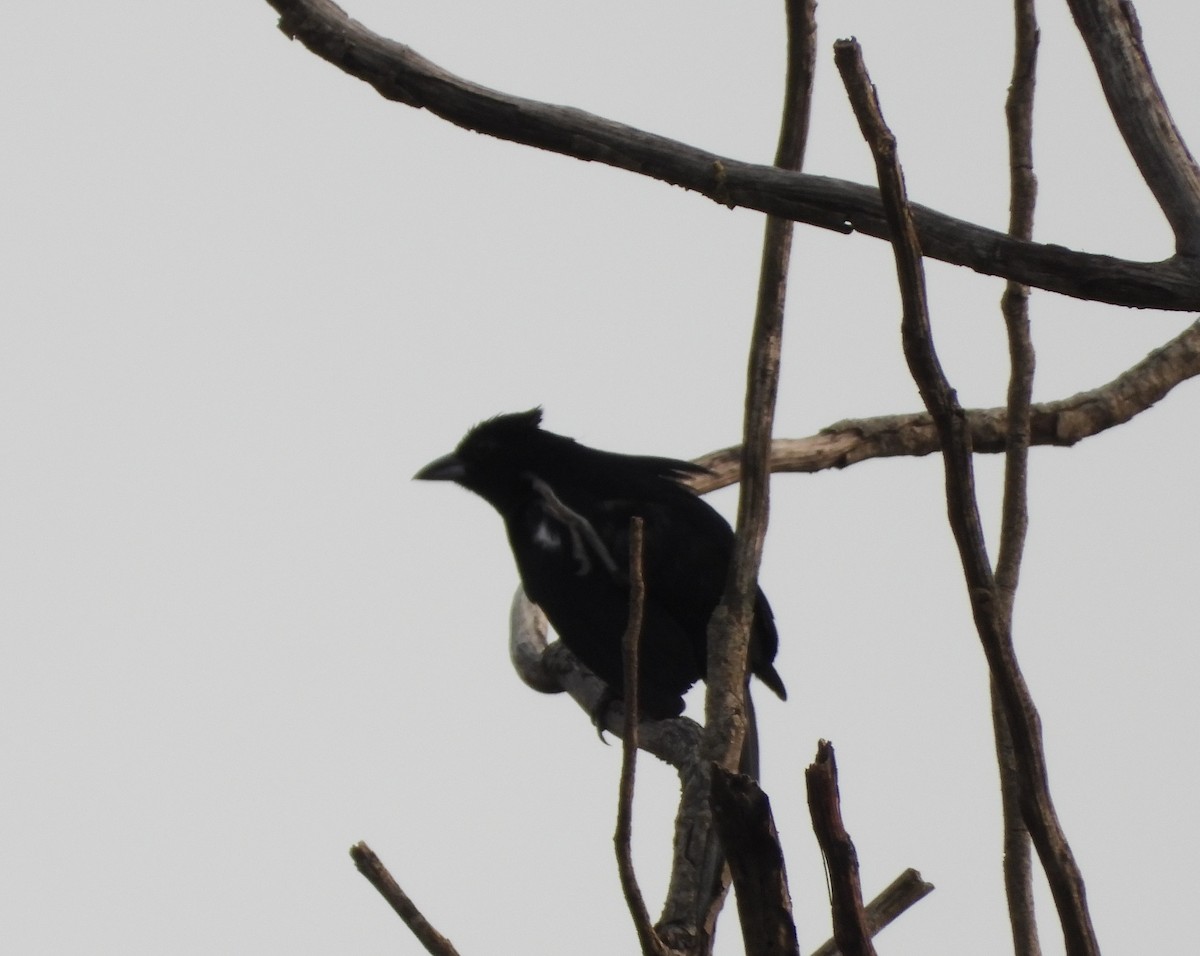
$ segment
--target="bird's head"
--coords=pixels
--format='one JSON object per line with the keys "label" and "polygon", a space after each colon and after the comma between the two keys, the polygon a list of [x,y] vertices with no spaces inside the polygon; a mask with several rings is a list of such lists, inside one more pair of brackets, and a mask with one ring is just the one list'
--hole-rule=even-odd
{"label": "bird's head", "polygon": [[478,494],[501,510],[528,491],[530,471],[535,470],[544,447],[556,437],[539,429],[543,410],[536,408],[524,412],[500,415],[482,422],[469,431],[453,452],[430,463],[415,474],[414,479],[452,481]]}

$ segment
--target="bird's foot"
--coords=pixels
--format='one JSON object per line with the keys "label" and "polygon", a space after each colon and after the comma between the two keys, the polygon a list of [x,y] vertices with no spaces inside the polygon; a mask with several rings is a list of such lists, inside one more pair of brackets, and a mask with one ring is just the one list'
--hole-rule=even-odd
{"label": "bird's foot", "polygon": [[622,705],[622,699],[610,688],[606,686],[594,707],[590,710],[589,715],[597,731],[600,740],[607,745],[609,743],[604,735],[607,723],[613,714],[613,710]]}

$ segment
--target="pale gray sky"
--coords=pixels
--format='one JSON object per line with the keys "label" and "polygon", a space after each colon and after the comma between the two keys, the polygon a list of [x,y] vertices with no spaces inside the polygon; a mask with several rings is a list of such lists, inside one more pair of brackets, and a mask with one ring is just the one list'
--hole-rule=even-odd
{"label": "pale gray sky", "polygon": [[[736,442],[762,218],[633,175],[497,142],[385,100],[280,35],[266,2],[17,4],[0,39],[0,119],[6,132],[0,181],[0,628],[6,653],[0,683],[0,937],[9,953],[419,953],[418,945],[350,864],[346,848],[365,838],[463,954],[632,951],[633,943],[610,852],[618,758],[568,700],[527,691],[506,662],[506,610],[516,579],[498,518],[477,498],[408,478],[483,416],[544,404],[548,427],[601,447],[688,457]],[[870,895],[912,865],[938,888],[879,941],[893,955],[1007,951],[986,676],[944,519],[938,461],[869,462],[839,474],[778,477],[763,579],[780,623],[787,705],[760,693],[765,773],[785,847],[804,949],[829,934],[824,875],[803,802],[803,771],[821,737],[837,746],[844,806]],[[1034,450],[1029,549],[1018,607],[1018,647],[1043,713],[1055,797],[1085,874],[1101,943],[1112,952],[1173,949],[1194,904],[1197,758],[1196,385],[1187,383],[1142,418],[1072,450]],[[349,12],[454,71],[499,89],[590,110],[744,160],[772,155],[783,58],[779,3],[655,2],[584,7],[533,0],[474,5],[350,0]],[[825,2],[809,171],[867,182],[873,174],[828,54],[837,36],[860,38],[917,201],[1000,228],[1006,220],[1003,112],[1010,48],[1007,4],[844,2]],[[890,251],[878,240],[799,230],[777,433],[800,437],[844,417],[913,410],[919,403],[902,361]],[[1062,4],[1045,4],[1036,147],[1041,186],[1037,238],[1115,255],[1157,260],[1171,253],[1170,236],[1118,139]],[[1193,316],[1117,310],[1040,293],[1032,299],[1041,400],[1103,383],[1185,326]],[[931,301],[943,359],[965,404],[1000,404],[1006,375],[998,280],[931,263]],[[1200,138],[1195,57],[1200,11],[1168,0],[1139,0],[1146,44],[1183,134]],[[635,825],[640,876],[656,907],[668,864],[673,776],[644,759]],[[998,461],[979,467],[988,530],[995,529]],[[1048,953],[1061,945],[1051,912],[1042,910]]]}

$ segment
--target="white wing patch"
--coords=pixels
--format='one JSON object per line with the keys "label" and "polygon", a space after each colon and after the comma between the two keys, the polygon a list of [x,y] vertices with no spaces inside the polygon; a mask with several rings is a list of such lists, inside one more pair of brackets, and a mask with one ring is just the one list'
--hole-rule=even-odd
{"label": "white wing patch", "polygon": [[533,475],[529,475],[530,485],[542,500],[542,508],[546,514],[534,529],[533,541],[544,549],[556,551],[562,549],[563,539],[559,532],[548,523],[550,518],[556,519],[570,539],[570,552],[577,565],[576,575],[583,576],[592,572],[592,558],[588,553],[590,549],[603,567],[612,575],[618,574],[617,566],[595,529],[587,519],[567,506],[545,482]]}
{"label": "white wing patch", "polygon": [[562,539],[558,532],[550,526],[549,522],[543,519],[534,529],[533,538],[534,543],[548,551],[559,551],[562,546]]}

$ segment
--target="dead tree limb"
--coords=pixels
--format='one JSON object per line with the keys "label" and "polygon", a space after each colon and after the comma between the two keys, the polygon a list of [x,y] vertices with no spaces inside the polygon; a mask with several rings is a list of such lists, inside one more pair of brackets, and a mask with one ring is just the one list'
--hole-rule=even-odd
{"label": "dead tree limb", "polygon": [[819,744],[815,761],[805,771],[807,794],[815,834],[825,859],[830,886],[834,936],[837,947],[844,956],[875,956],[862,899],[856,851],[842,820],[835,755],[831,744],[823,740]]}
{"label": "dead tree limb", "polygon": [[[1177,385],[1200,374],[1200,321],[1195,322],[1168,343],[1106,385],[1059,400],[1031,405],[1029,444],[1039,446],[1070,446],[1128,421],[1160,401]],[[829,469],[838,469],[876,458],[924,456],[941,450],[937,426],[928,411],[840,421],[807,438],[775,440],[772,445],[771,471],[813,473]],[[974,453],[1001,453],[1007,450],[1008,431],[1006,407],[962,410]],[[729,447],[695,459],[711,472],[693,479],[693,486],[704,493],[738,482],[740,471],[739,446]]]}
{"label": "dead tree limb", "polygon": [[893,135],[885,124],[857,42],[840,40],[835,46],[835,58],[864,137],[872,151],[893,234],[893,246],[903,306],[902,343],[912,376],[938,429],[945,467],[949,523],[959,550],[976,627],[1005,712],[1017,762],[1023,816],[1037,850],[1058,911],[1068,956],[1099,956],[1099,948],[1088,912],[1083,880],[1056,813],[1050,792],[1038,713],[1018,665],[987,552],[974,489],[971,441],[966,418],[937,358],[928,319],[920,246],[907,201]]}
{"label": "dead tree limb", "polygon": [[715,767],[712,779],[712,802],[716,826],[726,853],[736,894],[738,912],[747,956],[798,956],[799,948],[787,879],[785,862],[768,797],[755,779]]}
{"label": "dead tree limb", "polygon": [[[826,229],[887,239],[890,233],[878,190],[869,186],[739,161],[578,110],[508,95],[458,77],[402,44],[379,36],[351,18],[331,0],[267,0],[280,16],[279,29],[346,73],[369,83],[385,98],[429,111],[460,127],[584,160],[600,162],[695,191],[722,205],[745,207]],[[1200,259],[1183,252],[1160,262],[1137,262],[1024,240],[914,204],[912,211],[926,256],[1081,299],[1135,307],[1180,310],[1200,309]]]}
{"label": "dead tree limb", "polygon": [[[779,378],[788,271],[790,263],[793,225],[790,220],[768,215],[765,225],[756,307],[747,369],[736,538],[725,592],[709,626],[706,705],[706,757],[729,770],[737,768],[745,734],[747,654],[763,546],[769,517],[770,448]],[[815,66],[815,0],[789,0],[786,4],[788,31],[788,67],[776,165],[784,169],[797,170],[803,162]]]}
{"label": "dead tree limb", "polygon": [[[872,938],[904,912],[934,890],[934,886],[923,879],[918,871],[908,868],[864,907],[868,930]],[[837,956],[840,952],[835,939],[831,938],[812,952],[811,956]]]}
{"label": "dead tree limb", "polygon": [[[1009,280],[1000,302],[1007,335],[1010,361],[1004,489],[1001,511],[1001,534],[995,572],[997,608],[1007,631],[1011,632],[1014,605],[1028,525],[1027,498],[1031,408],[1035,361],[1029,314],[1029,288]],[[989,684],[1001,798],[1003,833],[1002,867],[1015,956],[1041,956],[1033,894],[1031,840],[1021,809],[1020,775],[1008,722],[994,679]],[[1005,110],[1008,133],[1010,209],[1009,233],[1024,240],[1032,237],[1037,190],[1033,152],[1033,114],[1039,32],[1033,0],[1014,0],[1014,64]]]}
{"label": "dead tree limb", "polygon": [[351,847],[350,854],[357,868],[377,890],[400,917],[412,933],[432,956],[458,956],[457,951],[448,939],[438,932],[428,921],[395,880],[379,858],[364,841]]}
{"label": "dead tree limb", "polygon": [[1067,0],[1076,24],[1088,50],[1114,119],[1135,162],[1174,233],[1179,255],[1200,256],[1200,170],[1183,140],[1166,105],[1142,43],[1141,29],[1132,0]]}

